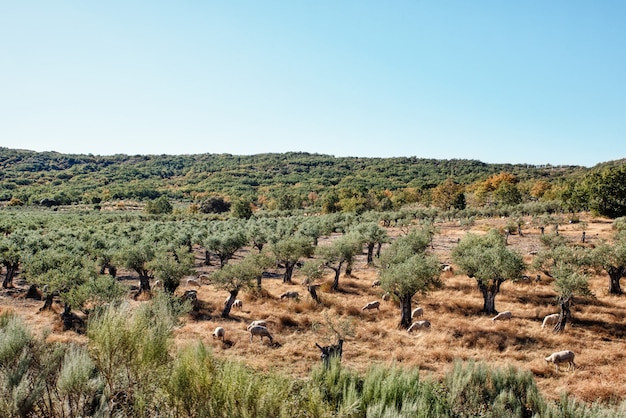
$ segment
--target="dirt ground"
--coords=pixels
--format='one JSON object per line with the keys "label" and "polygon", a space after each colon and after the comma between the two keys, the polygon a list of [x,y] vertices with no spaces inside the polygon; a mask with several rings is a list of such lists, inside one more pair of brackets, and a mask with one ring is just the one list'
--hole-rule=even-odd
{"label": "dirt ground", "polygon": [[[179,293],[191,288],[196,289],[203,309],[197,315],[186,317],[175,331],[174,348],[199,341],[211,347],[216,356],[244,362],[258,370],[274,370],[297,377],[307,377],[312,367],[320,362],[320,353],[314,344],[327,345],[334,342],[328,323],[353,330],[345,337],[343,365],[364,372],[372,363],[395,364],[420,368],[423,378],[438,378],[451,368],[455,359],[482,361],[501,368],[510,365],[532,372],[546,397],[557,399],[563,391],[585,401],[620,399],[626,397],[626,352],[624,348],[626,305],[626,296],[607,295],[608,277],[605,273],[590,280],[596,298],[578,299],[572,309],[573,321],[559,336],[540,326],[545,315],[558,312],[553,285],[543,274],[540,281],[504,283],[495,301],[498,311],[510,310],[514,315],[510,321],[496,322],[480,314],[482,299],[474,280],[454,271],[441,274],[445,286],[425,296],[415,295],[414,306],[424,307],[424,318],[432,323],[431,329],[410,334],[398,327],[400,314],[397,302],[381,300],[383,290],[370,284],[378,277],[376,268],[366,265],[364,254],[358,257],[352,277],[341,276],[339,292],[329,293],[323,284],[319,291],[323,304],[315,304],[301,284],[302,278],[296,270],[292,284],[283,284],[280,270],[269,272],[263,281],[264,297],[245,290],[238,295],[243,302],[242,309],[234,308],[230,319],[221,318],[220,314],[227,292],[215,288],[204,279],[200,287],[188,287],[183,281]],[[54,341],[85,343],[86,338],[73,332],[61,332],[57,314],[37,312],[42,302],[17,297],[5,291],[0,295],[0,311],[12,310],[21,315],[34,332]],[[433,244],[435,252],[443,263],[451,263],[450,251],[467,231],[482,233],[494,227],[502,228],[506,222],[503,218],[475,221],[469,228],[462,228],[458,222],[439,223]],[[572,241],[579,241],[584,229],[588,245],[592,246],[612,235],[611,220],[584,216],[581,223],[560,225],[558,232]],[[534,252],[541,249],[539,230],[528,223],[523,228],[524,236],[510,235],[507,244],[520,252],[529,264]],[[576,355],[576,371],[557,371],[543,360],[548,354],[565,349],[573,350]],[[254,339],[251,343],[246,327],[250,321],[265,319],[274,337],[274,345]],[[196,262],[197,275],[204,278],[214,267],[203,266],[202,251],[198,250]],[[217,325],[226,328],[225,342],[213,339],[211,333]],[[361,307],[373,300],[382,301],[380,311],[362,311]],[[299,291],[300,300],[280,300],[279,295],[286,291]],[[121,272],[120,279],[134,287],[137,280],[128,272]],[[329,270],[322,282],[330,281],[333,273]],[[528,271],[528,276],[535,278],[537,272]],[[553,227],[546,227],[546,233],[553,231]],[[391,236],[399,231],[390,229]],[[15,284],[26,286],[18,279]]]}

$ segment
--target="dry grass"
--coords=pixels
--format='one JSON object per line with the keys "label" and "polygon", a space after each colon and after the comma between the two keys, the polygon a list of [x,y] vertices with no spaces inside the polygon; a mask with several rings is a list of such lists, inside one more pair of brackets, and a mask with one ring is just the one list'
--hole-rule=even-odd
{"label": "dry grass", "polygon": [[[424,307],[424,318],[432,323],[431,329],[410,334],[397,327],[400,318],[397,302],[381,300],[380,311],[361,311],[361,307],[373,300],[380,300],[383,291],[370,285],[377,276],[377,269],[366,266],[364,254],[356,261],[352,278],[340,277],[340,291],[330,294],[331,271],[324,277],[324,285],[318,289],[322,304],[312,302],[296,271],[293,285],[284,284],[280,277],[265,278],[261,294],[239,293],[244,302],[243,310],[233,310],[231,319],[220,318],[220,312],[227,293],[204,283],[198,290],[198,297],[202,304],[201,314],[185,318],[182,325],[175,330],[175,346],[182,346],[199,340],[210,346],[219,357],[243,361],[258,370],[278,370],[297,377],[308,376],[313,365],[319,362],[319,351],[314,344],[328,345],[328,330],[313,324],[324,324],[326,316],[336,323],[343,322],[354,324],[354,336],[347,337],[344,346],[343,365],[363,372],[373,363],[390,364],[395,363],[423,370],[423,376],[440,377],[452,368],[454,359],[479,360],[497,366],[511,365],[532,372],[545,396],[557,399],[563,390],[584,401],[619,399],[626,397],[626,353],[623,346],[626,333],[626,298],[606,295],[607,276],[593,277],[591,284],[598,300],[579,301],[573,308],[573,322],[562,335],[553,335],[550,329],[541,329],[543,316],[558,311],[552,286],[545,278],[539,283],[504,283],[496,301],[496,309],[513,311],[513,320],[495,323],[480,314],[482,299],[473,280],[456,273],[442,275],[444,288],[414,299],[414,306]],[[36,333],[50,332],[49,340],[62,342],[85,338],[70,332],[62,333],[55,326],[58,316],[54,313],[37,313],[42,302],[1,297],[0,312],[12,310],[20,314]],[[450,251],[465,232],[455,221],[436,225],[440,231],[434,242],[435,252],[443,262],[450,263]],[[577,370],[555,372],[553,366],[545,364],[543,358],[553,352],[569,348],[576,353]],[[508,244],[517,249],[530,261],[529,251],[539,249],[539,231],[527,228],[523,237],[511,235]],[[250,339],[246,324],[259,319],[267,320],[275,343]],[[587,237],[591,244],[610,234],[610,223],[605,220],[587,219]],[[505,220],[476,221],[470,231],[481,233]],[[578,225],[561,225],[560,233],[575,240],[581,235]],[[302,297],[298,300],[280,300],[277,296],[288,290],[297,290]],[[224,343],[211,337],[211,333],[217,325],[227,329]],[[198,255],[196,267],[203,273],[209,272]]]}

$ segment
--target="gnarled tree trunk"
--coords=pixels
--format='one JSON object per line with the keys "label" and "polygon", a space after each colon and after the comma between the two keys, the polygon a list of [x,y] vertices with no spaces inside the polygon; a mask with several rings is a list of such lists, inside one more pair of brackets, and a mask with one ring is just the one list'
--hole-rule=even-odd
{"label": "gnarled tree trunk", "polygon": [[6,289],[8,288],[12,288],[14,287],[13,282],[13,278],[14,278],[16,274],[18,269],[18,265],[17,264],[9,263],[4,263],[5,268],[6,266],[7,271],[5,277],[3,281],[2,287]]}
{"label": "gnarled tree trunk", "polygon": [[498,313],[495,307],[495,300],[496,296],[499,292],[500,286],[503,281],[502,279],[494,279],[487,283],[477,280],[478,286],[483,296],[484,303],[482,312],[489,315],[494,315]]}
{"label": "gnarled tree trunk", "polygon": [[238,294],[239,289],[229,290],[229,297],[226,302],[223,310],[221,316],[224,318],[229,318],[229,315],[233,304]]}
{"label": "gnarled tree trunk", "polygon": [[292,283],[292,278],[293,272],[297,262],[292,260],[286,260],[285,263],[285,272],[283,276],[283,283]]}
{"label": "gnarled tree trunk", "polygon": [[411,325],[412,318],[411,317],[411,303],[412,295],[409,294],[403,295],[396,294],[399,300],[401,313],[401,317],[400,326],[403,328],[408,329]]}
{"label": "gnarled tree trunk", "polygon": [[571,300],[570,298],[560,299],[560,311],[559,318],[553,329],[553,333],[559,333],[563,332],[566,326],[567,322],[571,317],[571,309],[570,311]]}
{"label": "gnarled tree trunk", "polygon": [[618,268],[612,267],[607,269],[609,276],[609,294],[616,295],[621,295],[622,293],[620,282],[621,278],[624,275],[626,268],[623,266],[616,267]]}

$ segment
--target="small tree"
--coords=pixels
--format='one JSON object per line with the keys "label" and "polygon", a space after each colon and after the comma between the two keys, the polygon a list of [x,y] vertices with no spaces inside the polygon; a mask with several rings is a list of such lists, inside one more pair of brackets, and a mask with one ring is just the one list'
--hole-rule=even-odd
{"label": "small tree", "polygon": [[621,278],[626,274],[626,232],[622,231],[617,233],[612,244],[604,242],[597,246],[592,253],[593,264],[598,268],[607,272],[609,276],[608,289],[609,294],[617,295],[621,295],[622,291],[620,283]]}
{"label": "small tree", "polygon": [[413,296],[417,293],[426,294],[429,290],[442,286],[439,278],[441,271],[440,264],[437,258],[426,253],[432,234],[432,229],[413,230],[407,235],[396,239],[380,256],[381,266],[380,276],[381,286],[384,290],[392,294],[399,300],[401,313],[400,326],[407,329],[411,324],[411,305]]}
{"label": "small tree", "polygon": [[216,252],[220,261],[220,267],[223,268],[226,263],[233,257],[235,253],[247,243],[247,238],[243,231],[238,229],[227,231],[218,231],[206,238],[204,244],[208,251]]}
{"label": "small tree", "polygon": [[574,296],[593,296],[589,288],[588,279],[583,269],[581,270],[579,265],[559,261],[552,270],[552,274],[555,279],[554,285],[559,295],[558,300],[560,310],[559,319],[553,329],[554,334],[563,332],[567,323],[571,318],[571,312],[570,308],[573,301]]}
{"label": "small tree", "polygon": [[224,308],[221,315],[225,318],[229,317],[232,306],[239,293],[240,290],[247,288],[252,288],[257,278],[261,276],[268,263],[268,258],[259,254],[250,254],[238,263],[227,264],[221,269],[217,271],[210,276],[210,281],[216,286],[229,292],[229,297],[226,301]]}
{"label": "small tree", "polygon": [[325,266],[333,270],[335,274],[331,288],[334,291],[338,290],[341,270],[345,262],[346,265],[346,275],[351,274],[351,270],[347,269],[351,264],[355,255],[361,250],[362,243],[360,239],[353,235],[345,235],[332,244],[328,246],[318,246],[316,252],[324,262]]}
{"label": "small tree", "polygon": [[305,276],[304,285],[307,286],[307,289],[313,300],[319,304],[321,301],[317,293],[317,289],[319,285],[315,282],[323,276],[324,269],[325,267],[323,262],[319,260],[310,260],[304,263],[301,269],[301,273]]}
{"label": "small tree", "polygon": [[285,265],[285,272],[283,276],[283,283],[291,283],[293,271],[298,261],[303,257],[310,257],[314,251],[313,245],[308,237],[294,236],[279,241],[271,245],[272,252],[275,256],[277,261]]}
{"label": "small tree", "polygon": [[120,264],[131,270],[135,271],[139,277],[139,289],[136,296],[146,292],[150,293],[150,279],[154,276],[150,264],[150,262],[154,259],[156,252],[153,243],[145,242],[131,243],[129,242],[122,246],[117,255]]}
{"label": "small tree", "polygon": [[163,252],[148,263],[148,267],[153,273],[154,277],[162,281],[164,289],[172,295],[180,284],[180,279],[193,273],[193,264],[194,258],[193,254],[188,252],[186,246],[182,246],[174,252]]}
{"label": "small tree", "polygon": [[381,287],[386,291],[396,296],[399,300],[401,313],[400,326],[407,329],[411,324],[411,303],[413,296],[417,293],[425,294],[430,290],[441,286],[441,282],[439,278],[441,270],[439,260],[435,257],[424,253],[420,253],[412,256],[403,262],[393,263],[382,269],[380,273]]}
{"label": "small tree", "polygon": [[491,230],[488,234],[481,236],[470,233],[464,236],[453,250],[452,255],[453,260],[463,273],[476,280],[478,287],[482,294],[484,301],[482,312],[489,315],[496,314],[495,299],[503,282],[507,280],[514,280],[519,279],[526,267],[520,254],[513,250],[507,248],[503,238],[496,230]]}
{"label": "small tree", "polygon": [[154,200],[148,202],[145,207],[145,211],[149,214],[169,214],[173,212],[173,208],[166,196],[162,196]]}
{"label": "small tree", "polygon": [[20,265],[22,254],[22,249],[24,244],[24,240],[18,234],[14,233],[6,237],[0,236],[0,264],[5,267],[6,273],[2,285],[3,288],[13,288],[13,279],[17,273]]}
{"label": "small tree", "polygon": [[382,244],[389,241],[389,237],[386,230],[378,225],[376,222],[369,222],[365,223],[358,223],[354,229],[355,232],[361,235],[363,241],[367,249],[367,264],[372,266],[374,257],[374,250],[377,244],[380,248]]}

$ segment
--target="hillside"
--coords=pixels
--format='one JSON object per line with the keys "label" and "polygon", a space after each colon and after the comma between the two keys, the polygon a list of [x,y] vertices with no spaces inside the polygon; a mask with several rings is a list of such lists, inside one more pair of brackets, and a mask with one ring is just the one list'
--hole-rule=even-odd
{"label": "hillside", "polygon": [[488,164],[475,160],[437,160],[412,157],[380,158],[337,157],[326,155],[303,153],[265,154],[242,156],[226,154],[172,155],[119,155],[106,156],[66,154],[9,149],[0,147],[0,201],[8,201],[15,198],[25,203],[36,204],[45,198],[52,199],[59,204],[91,203],[103,200],[153,199],[162,195],[172,199],[191,201],[207,195],[219,195],[234,200],[244,196],[258,202],[261,195],[275,196],[286,191],[305,200],[312,192],[322,194],[331,192],[364,195],[368,193],[409,189],[422,190],[431,188],[450,178],[461,185],[468,185],[502,172],[512,173],[520,182],[535,180],[557,181],[566,178],[577,178],[590,170],[579,166],[535,166],[519,164]]}

